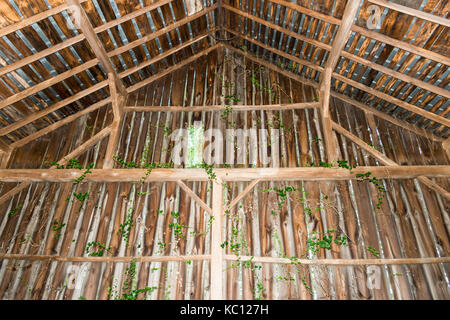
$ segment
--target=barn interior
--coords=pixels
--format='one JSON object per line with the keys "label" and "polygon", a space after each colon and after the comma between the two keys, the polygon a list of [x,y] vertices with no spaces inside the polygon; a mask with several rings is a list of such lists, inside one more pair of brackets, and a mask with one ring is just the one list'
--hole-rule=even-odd
{"label": "barn interior", "polygon": [[4,300],[104,300],[108,299],[215,300],[438,300],[450,298],[450,183],[450,103],[449,0],[217,0],[0,0],[0,298]]}

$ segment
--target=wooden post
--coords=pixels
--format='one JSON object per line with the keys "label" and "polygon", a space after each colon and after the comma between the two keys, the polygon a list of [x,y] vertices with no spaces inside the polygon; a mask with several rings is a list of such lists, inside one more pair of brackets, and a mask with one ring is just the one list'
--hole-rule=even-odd
{"label": "wooden post", "polygon": [[213,300],[223,300],[223,250],[220,246],[222,239],[223,202],[223,189],[222,180],[218,179],[213,183],[212,211],[214,219],[212,223],[211,234],[211,261],[210,284],[210,298]]}
{"label": "wooden post", "polygon": [[442,142],[442,146],[446,153],[449,160],[450,160],[450,138],[447,138],[446,140]]}
{"label": "wooden post", "polygon": [[118,93],[114,76],[111,72],[108,76],[111,100],[112,100],[112,109],[114,117],[111,132],[108,143],[105,155],[103,166],[104,169],[112,169],[114,164],[114,160],[113,158],[117,148],[119,140],[120,134],[120,127],[122,122],[123,116],[123,106],[125,102],[126,98]]}
{"label": "wooden post", "polygon": [[329,108],[331,81],[332,68],[326,68],[325,72],[321,87],[320,89],[321,115],[323,131],[325,142],[326,152],[329,163],[336,163],[337,159],[337,146],[334,139],[333,134],[331,122],[331,118]]}
{"label": "wooden post", "polygon": [[337,33],[335,39],[325,66],[325,70],[322,74],[319,88],[320,88],[321,111],[327,156],[330,163],[336,163],[337,159],[337,146],[333,137],[330,112],[329,111],[329,106],[332,74],[339,60],[342,51],[349,37],[352,24],[357,12],[357,10],[362,0],[351,0],[353,1],[348,1],[342,18],[341,24]]}

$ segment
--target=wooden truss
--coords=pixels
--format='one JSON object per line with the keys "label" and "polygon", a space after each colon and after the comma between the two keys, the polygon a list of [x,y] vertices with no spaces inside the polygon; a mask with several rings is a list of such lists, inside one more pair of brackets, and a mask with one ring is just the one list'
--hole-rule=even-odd
{"label": "wooden truss", "polygon": [[[407,179],[416,178],[425,185],[447,199],[450,199],[450,193],[430,179],[436,177],[450,178],[450,166],[400,166],[333,121],[330,116],[329,103],[331,95],[352,104],[370,114],[375,115],[397,125],[442,143],[447,151],[450,146],[450,141],[428,134],[423,130],[400,121],[331,90],[331,79],[336,79],[443,125],[450,126],[450,120],[363,85],[334,72],[338,60],[342,56],[450,99],[449,91],[389,69],[343,51],[351,30],[355,32],[446,64],[450,66],[450,59],[422,48],[417,47],[359,27],[353,24],[360,1],[348,1],[342,20],[331,17],[283,0],[271,0],[276,3],[340,26],[332,46],[310,39],[226,4],[219,5],[224,9],[329,51],[328,59],[324,68],[266,45],[238,32],[227,28],[223,29],[265,49],[322,73],[320,83],[316,83],[289,72],[277,66],[227,44],[218,43],[143,81],[125,88],[122,79],[210,35],[219,29],[215,28],[127,70],[118,73],[111,62],[110,58],[158,37],[218,8],[216,4],[108,53],[99,40],[96,34],[170,2],[170,0],[163,0],[95,28],[91,24],[80,4],[81,0],[67,0],[64,4],[16,24],[0,30],[0,36],[13,32],[28,24],[39,21],[64,10],[69,6],[78,6],[82,14],[82,34],[55,46],[0,69],[0,76],[85,39],[87,39],[97,58],[1,101],[0,109],[91,67],[100,63],[108,74],[108,79],[17,122],[0,129],[1,137],[102,88],[109,87],[110,97],[94,104],[87,108],[10,145],[0,141],[0,150],[5,153],[0,169],[1,181],[21,183],[0,198],[0,204],[27,187],[34,181],[69,182],[79,175],[79,170],[56,169],[6,169],[7,160],[13,149],[24,145],[76,119],[109,103],[114,116],[114,122],[60,160],[59,165],[80,155],[108,136],[108,143],[103,169],[94,169],[84,180],[89,181],[116,182],[132,182],[142,179],[142,169],[113,169],[113,157],[116,151],[124,112],[189,111],[214,111],[223,110],[225,106],[194,106],[190,107],[172,106],[151,107],[143,106],[126,106],[126,95],[192,62],[216,49],[224,47],[239,53],[254,61],[314,87],[320,91],[320,101],[296,104],[249,106],[236,106],[233,110],[286,110],[306,108],[320,108],[323,124],[328,162],[336,162],[338,153],[335,133],[343,136],[377,159],[383,166],[355,168],[352,173],[342,168],[305,168],[215,169],[216,179],[213,184],[212,206],[210,207],[186,185],[184,181],[208,181],[209,177],[203,169],[154,169],[145,181],[174,181],[207,212],[213,216],[211,254],[207,255],[189,256],[137,257],[138,262],[161,261],[211,260],[211,299],[222,299],[224,288],[222,278],[223,262],[236,260],[236,256],[224,255],[220,245],[223,236],[222,229],[225,209],[231,209],[262,180],[303,180],[326,181],[355,179],[356,174],[369,171],[381,179]],[[450,257],[437,258],[399,259],[343,259],[297,260],[303,264],[354,265],[420,264],[450,262]],[[131,261],[131,257],[68,257],[4,254],[0,259],[14,259],[64,261],[114,262]],[[382,0],[369,0],[374,3],[449,27],[448,20]],[[250,181],[249,185],[225,208],[223,200],[223,182]],[[241,257],[241,261],[251,260],[262,263],[291,263],[291,259],[264,257]]]}

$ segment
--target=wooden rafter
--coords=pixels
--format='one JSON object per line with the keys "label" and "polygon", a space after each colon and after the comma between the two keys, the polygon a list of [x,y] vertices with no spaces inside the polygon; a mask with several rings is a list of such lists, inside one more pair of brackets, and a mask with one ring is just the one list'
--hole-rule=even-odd
{"label": "wooden rafter", "polygon": [[126,96],[121,95],[118,91],[114,75],[110,73],[108,78],[110,91],[111,103],[114,118],[111,127],[111,132],[108,143],[104,158],[103,169],[109,169],[113,168],[114,161],[113,157],[118,145],[120,135],[120,131],[124,113],[123,108],[124,104],[126,100]]}
{"label": "wooden rafter", "polygon": [[126,95],[126,90],[123,84],[120,80],[113,65],[109,59],[105,49],[103,45],[97,36],[91,23],[79,1],[80,0],[65,0],[67,5],[76,6],[79,8],[80,13],[79,18],[82,20],[78,23],[86,39],[94,52],[95,55],[103,67],[107,74],[113,74],[118,90],[122,95]]}
{"label": "wooden rafter", "polygon": [[105,99],[93,104],[90,106],[72,115],[66,117],[61,120],[54,123],[38,131],[33,133],[26,137],[13,143],[11,147],[15,148],[19,148],[57,129],[81,117],[82,116],[94,111],[111,102],[111,98],[109,97]]}
{"label": "wooden rafter", "polygon": [[[387,166],[394,167],[400,167],[397,163],[386,156],[385,155],[369,145],[365,142],[338,124],[332,121],[332,127],[333,129],[346,137],[361,148],[373,156],[383,164]],[[431,189],[439,193],[448,199],[450,199],[450,193],[432,181],[428,178],[421,175],[417,176],[418,180]]]}
{"label": "wooden rafter", "polygon": [[450,128],[450,120],[441,116],[411,104],[397,98],[393,97],[388,94],[372,88],[355,81],[337,73],[333,73],[333,77],[336,79],[372,95],[402,108],[409,111],[422,116],[427,119],[431,120],[446,126]]}
{"label": "wooden rafter", "polygon": [[161,72],[154,75],[131,86],[127,88],[127,92],[130,93],[139,89],[173,72],[205,55],[206,55],[215,50],[221,45],[216,44],[195,54],[192,56],[168,68]]}
{"label": "wooden rafter", "polygon": [[314,81],[289,71],[274,64],[258,57],[250,53],[236,48],[226,43],[221,43],[222,46],[245,57],[246,58],[255,62],[267,68],[283,74],[294,80],[298,81],[317,89],[319,87],[318,83]]}
{"label": "wooden rafter", "polygon": [[33,113],[27,116],[22,119],[0,129],[0,136],[5,135],[26,125],[41,118],[50,113],[60,109],[72,103],[77,101],[86,96],[107,86],[109,81],[105,80],[98,83],[65,99],[58,102],[39,111]]}
{"label": "wooden rafter", "polygon": [[223,4],[223,7],[228,10],[235,13],[242,17],[247,18],[251,20],[271,28],[292,37],[311,44],[315,45],[320,48],[327,50],[331,50],[331,46],[324,43],[320,41],[309,38],[300,34],[279,26],[278,25],[266,20],[250,14],[246,12],[234,7],[227,4]]}
{"label": "wooden rafter", "polygon": [[184,18],[165,27],[161,29],[144,36],[138,39],[118,48],[108,52],[107,55],[108,57],[112,57],[125,52],[138,46],[164,35],[169,32],[205,15],[211,12],[217,8],[217,4],[214,4],[196,13]]}
{"label": "wooden rafter", "polygon": [[[393,124],[430,139],[441,143],[444,139],[426,131],[426,130],[410,124],[406,122],[395,118],[383,112],[368,106],[354,99],[332,90],[330,94],[335,97],[352,105],[363,110],[367,110],[374,114],[378,117],[390,122]],[[274,64],[257,57],[249,53],[233,47],[233,46],[224,43],[223,46],[235,52],[240,54],[249,59],[270,69],[283,74],[292,79],[303,83],[317,89],[319,87],[318,83],[289,71],[282,68]]]}
{"label": "wooden rafter", "polygon": [[[85,34],[80,34],[50,47],[4,67],[0,69],[0,76],[22,67],[45,57],[56,52],[80,42],[85,39]],[[94,28],[94,32],[97,34],[113,27],[137,17],[157,8],[174,0],[162,0],[145,7],[144,7]],[[66,10],[68,6],[66,3],[37,15],[31,17],[6,28],[0,29],[0,35],[4,35],[20,29],[23,27],[47,18],[50,16],[60,12]],[[88,0],[81,0],[80,4],[87,1]]]}
{"label": "wooden rafter", "polygon": [[356,25],[352,25],[352,30],[364,36],[387,44],[412,53],[437,62],[450,66],[450,57],[447,57],[435,52],[413,45],[397,39],[395,39],[378,32],[372,31]]}
{"label": "wooden rafter", "polygon": [[383,112],[368,106],[366,104],[362,103],[342,94],[332,91],[331,96],[354,106],[364,111],[370,113],[379,118],[389,122],[397,126],[410,131],[416,134],[432,140],[438,142],[442,142],[444,139],[433,134],[428,132],[424,129],[393,117]]}
{"label": "wooden rafter", "polygon": [[348,40],[350,34],[350,30],[361,2],[360,0],[348,1],[344,11],[341,24],[335,37],[327,60],[324,67],[325,71],[321,76],[319,87],[320,89],[321,116],[327,154],[328,162],[335,163],[337,159],[337,146],[333,136],[331,121],[330,108],[329,109],[330,102],[331,82],[332,74],[336,67],[338,61],[341,56],[341,53]]}
{"label": "wooden rafter", "polygon": [[268,0],[273,3],[279,4],[286,7],[301,13],[308,15],[313,18],[315,19],[319,19],[325,22],[332,24],[339,25],[341,24],[341,20],[332,16],[321,13],[315,10],[310,9],[299,5],[295,3],[284,0]]}
{"label": "wooden rafter", "polygon": [[[443,178],[450,177],[450,166],[436,165],[424,165],[422,166],[360,166],[352,170],[352,174],[347,169],[337,168],[306,167],[286,168],[215,168],[214,172],[218,178],[224,181],[252,181],[256,179],[263,181],[295,181],[299,180],[312,181],[334,181],[355,179],[357,174],[363,174],[369,171],[379,178],[388,179],[411,179],[420,176]],[[69,182],[80,174],[79,170],[63,169],[56,170],[48,169],[0,169],[0,175],[3,182],[37,181],[60,182]],[[209,175],[202,169],[153,169],[150,175],[146,178],[146,182],[175,181],[179,180],[188,181],[209,181]],[[106,182],[133,182],[141,180],[145,169],[134,169],[95,169],[85,177],[85,181]]]}
{"label": "wooden rafter", "polygon": [[[5,135],[48,114],[78,100],[83,97],[88,95],[108,85],[108,81],[105,80],[86,89],[49,107],[34,113],[22,119],[3,128],[0,128],[0,136]],[[147,66],[163,59],[171,54],[175,53],[189,45],[198,41],[211,34],[214,31],[212,30],[195,38],[154,57],[153,58],[123,72],[119,74],[119,78],[123,78],[134,72],[136,72]],[[59,75],[59,81],[55,81],[55,78],[50,79],[51,83],[46,83],[40,84],[38,88],[33,87],[27,92],[23,92],[19,93],[20,97],[15,96],[11,97],[15,102],[31,94],[39,91],[55,83],[63,80],[73,75],[74,70],[72,69],[64,74]],[[87,69],[98,63],[98,59],[91,60],[88,66],[86,63],[80,66],[80,70],[75,70],[77,73]],[[6,102],[4,100],[0,102],[0,108],[10,104],[11,101]],[[28,142],[31,140],[26,137],[24,141]],[[22,141],[18,142],[18,144],[23,145]]]}
{"label": "wooden rafter", "polygon": [[345,45],[347,42],[350,35],[350,31],[356,16],[361,0],[351,0],[353,1],[348,1],[344,11],[341,24],[335,37],[334,36],[333,44],[324,68],[326,69],[330,68],[333,72],[334,71]]}
{"label": "wooden rafter", "polygon": [[[332,77],[354,87],[386,101],[403,108],[404,109],[420,115],[426,118],[446,126],[450,126],[450,120],[431,112],[411,104],[372,88],[334,72],[332,73]],[[223,44],[228,48],[245,56],[272,69],[287,75],[291,78],[312,86],[318,89],[318,85],[317,83],[297,75],[293,76],[289,71],[272,65],[273,64],[258,58],[256,58],[239,49],[237,49],[227,44]],[[276,51],[267,49],[275,53]]]}
{"label": "wooden rafter", "polygon": [[52,77],[34,86],[30,87],[11,96],[5,99],[0,102],[0,110],[27,97],[49,87],[58,83],[83,71],[87,70],[97,65],[99,61],[98,59],[93,59],[81,65],[66,71],[54,77]]}
{"label": "wooden rafter", "polygon": [[346,52],[344,49],[341,53],[342,56],[351,60],[358,63],[388,75],[405,82],[410,83],[416,86],[437,94],[450,99],[450,91],[432,84],[426,82],[410,76],[406,74],[399,72],[362,58],[356,55]]}
{"label": "wooden rafter", "polygon": [[207,37],[217,30],[217,27],[207,31],[195,37],[169,49],[164,52],[157,55],[150,59],[143,62],[136,66],[123,71],[119,73],[119,77],[122,78],[126,77],[134,73],[163,59],[173,54],[178,52],[183,49]]}
{"label": "wooden rafter", "polygon": [[80,42],[85,39],[84,35],[80,34],[80,35],[75,36],[64,41],[60,43],[38,52],[20,60],[6,66],[0,69],[0,76],[4,75],[22,67],[32,63],[41,59],[58,51],[71,46],[75,44]]}
{"label": "wooden rafter", "polygon": [[238,36],[242,39],[257,45],[265,49],[275,53],[278,55],[297,63],[303,66],[306,66],[312,69],[321,72],[325,71],[324,70],[324,68],[320,66],[303,59],[297,57],[287,53],[281,50],[279,50],[271,46],[269,46],[242,33],[243,32],[238,32],[233,30],[229,28],[224,27],[223,29],[228,32],[236,36]]}
{"label": "wooden rafter", "polygon": [[[0,28],[0,37],[2,37],[9,34],[19,30],[27,26],[31,25],[47,18],[51,16],[59,13],[67,9],[67,4],[62,4],[58,6],[53,8],[52,8],[30,17],[8,26]],[[81,3],[85,2],[89,0],[80,0],[80,4]]]}
{"label": "wooden rafter", "polygon": [[369,2],[391,9],[400,12],[425,20],[448,27],[450,27],[450,20],[444,17],[437,16],[426,12],[401,5],[394,2],[383,0],[369,0]]}

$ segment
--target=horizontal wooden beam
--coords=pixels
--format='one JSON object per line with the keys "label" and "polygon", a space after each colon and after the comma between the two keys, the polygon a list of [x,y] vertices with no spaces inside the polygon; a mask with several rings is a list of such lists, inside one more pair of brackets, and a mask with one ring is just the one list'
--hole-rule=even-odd
{"label": "horizontal wooden beam", "polygon": [[195,261],[208,260],[212,257],[209,255],[191,255],[169,256],[151,256],[117,257],[98,257],[84,256],[80,257],[70,256],[41,255],[21,254],[0,254],[0,260],[16,260],[39,261],[48,261],[71,262],[107,263],[128,262],[134,261],[139,263],[148,262],[152,262],[185,261]]}
{"label": "horizontal wooden beam", "polygon": [[[224,105],[212,105],[208,106],[126,106],[124,109],[125,112],[190,112],[213,111],[219,111],[224,110],[228,107]],[[263,110],[291,110],[298,109],[319,108],[319,102],[308,102],[306,103],[278,104],[262,105],[235,105],[231,106],[233,111],[240,111]]]}
{"label": "horizontal wooden beam", "polygon": [[[367,166],[354,168],[352,173],[345,169],[339,168],[306,167],[288,168],[218,168],[213,170],[217,177],[225,181],[251,181],[257,179],[266,181],[270,180],[279,181],[293,181],[297,180],[318,181],[348,180],[356,179],[356,174],[363,174],[369,171],[378,178],[389,179],[411,179],[422,175],[441,178],[450,177],[450,166]],[[0,180],[4,182],[32,181],[67,182],[72,181],[80,175],[80,170],[60,169],[0,169]],[[133,182],[141,180],[145,175],[146,169],[95,169],[85,177],[85,181],[108,182]],[[145,181],[150,182],[173,181],[181,180],[192,181],[209,181],[209,175],[202,169],[154,169]]]}
{"label": "horizontal wooden beam", "polygon": [[266,257],[241,256],[231,255],[224,255],[224,259],[230,261],[238,261],[245,262],[249,261],[253,263],[289,264],[296,265],[294,264],[305,265],[399,265],[422,264],[450,263],[450,257],[442,257],[412,258],[377,259],[298,259],[294,257],[290,259],[288,258]]}
{"label": "horizontal wooden beam", "polygon": [[[238,259],[242,262],[264,263],[277,264],[285,264],[322,265],[399,265],[422,264],[450,263],[450,257],[405,258],[383,259],[306,259],[267,257],[241,256],[231,255],[224,255],[223,259],[229,261],[237,261]],[[170,256],[148,256],[126,257],[110,257],[70,256],[41,255],[23,254],[0,254],[0,260],[7,260],[45,261],[74,262],[105,263],[114,263],[135,261],[139,263],[150,262],[158,262],[179,261],[180,262],[210,260],[212,255],[192,255]]]}
{"label": "horizontal wooden beam", "polygon": [[127,88],[127,92],[130,93],[139,89],[151,83],[156,80],[161,78],[175,71],[188,64],[193,62],[199,58],[210,53],[218,48],[219,44],[215,45],[201,51],[186,59],[168,68],[163,71],[158,73]]}
{"label": "horizontal wooden beam", "polygon": [[444,17],[434,15],[426,12],[401,5],[394,2],[383,0],[369,0],[369,2],[391,9],[400,12],[425,20],[448,27],[450,27],[450,20]]}

